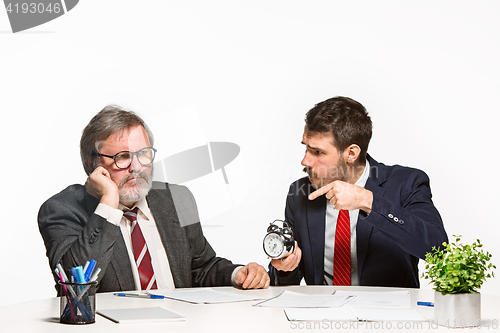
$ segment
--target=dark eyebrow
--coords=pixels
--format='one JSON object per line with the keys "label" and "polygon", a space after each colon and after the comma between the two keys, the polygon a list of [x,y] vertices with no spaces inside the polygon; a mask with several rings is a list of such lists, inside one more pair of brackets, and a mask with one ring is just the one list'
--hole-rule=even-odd
{"label": "dark eyebrow", "polygon": [[315,150],[319,151],[324,152],[324,150],[320,148],[311,146],[309,145],[307,145],[302,141],[301,144],[306,145],[307,148],[314,150]]}

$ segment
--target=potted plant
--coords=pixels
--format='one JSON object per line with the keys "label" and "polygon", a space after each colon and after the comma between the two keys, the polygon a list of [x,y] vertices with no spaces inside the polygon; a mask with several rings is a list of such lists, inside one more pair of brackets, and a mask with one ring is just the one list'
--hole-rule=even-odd
{"label": "potted plant", "polygon": [[481,296],[478,291],[487,278],[495,277],[492,270],[497,268],[490,261],[492,255],[488,252],[484,253],[479,239],[470,245],[466,245],[459,243],[461,235],[453,235],[457,239],[452,243],[443,243],[444,248],[437,249],[433,246],[433,251],[426,254],[425,265],[426,272],[422,275],[425,279],[429,279],[435,290],[434,307],[434,319],[437,324],[449,327],[481,326]]}

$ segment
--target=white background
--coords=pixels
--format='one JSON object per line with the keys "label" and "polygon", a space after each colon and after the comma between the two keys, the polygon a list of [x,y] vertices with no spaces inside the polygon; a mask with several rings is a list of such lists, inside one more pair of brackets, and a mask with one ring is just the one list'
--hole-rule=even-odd
{"label": "white background", "polygon": [[[268,266],[261,244],[268,222],[282,217],[289,184],[302,175],[300,163],[305,149],[300,145],[304,115],[314,104],[337,95],[350,96],[366,106],[375,125],[369,152],[379,162],[419,167],[430,175],[435,204],[441,212],[448,235],[462,234],[467,243],[479,238],[500,264],[499,220],[497,211],[500,203],[497,148],[500,93],[500,2],[496,1],[201,1],[164,1],[84,0],[63,17],[24,32],[12,34],[6,13],[0,9],[0,92],[2,172],[1,289],[0,305],[54,296],[53,282],[37,225],[37,210],[46,199],[73,183],[83,183],[86,177],[79,159],[79,140],[82,130],[91,117],[110,102],[136,110],[155,130],[161,158],[212,141],[229,141],[241,146],[240,156],[226,167],[230,185],[224,185],[221,170],[187,183],[196,196],[206,236],[219,255],[240,263],[255,261]],[[483,293],[500,294],[500,281],[491,278],[482,288]]]}

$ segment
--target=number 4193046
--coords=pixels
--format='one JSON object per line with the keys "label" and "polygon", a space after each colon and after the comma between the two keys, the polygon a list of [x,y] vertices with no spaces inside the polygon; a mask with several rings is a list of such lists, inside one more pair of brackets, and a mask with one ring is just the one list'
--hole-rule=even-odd
{"label": "number 4193046", "polygon": [[9,3],[6,8],[6,10],[9,14],[13,12],[17,14],[20,13],[26,14],[29,13],[33,14],[38,13],[56,13],[56,14],[60,13],[62,9],[60,3],[50,3],[46,5],[43,3],[20,3],[22,4],[17,3],[15,4]]}

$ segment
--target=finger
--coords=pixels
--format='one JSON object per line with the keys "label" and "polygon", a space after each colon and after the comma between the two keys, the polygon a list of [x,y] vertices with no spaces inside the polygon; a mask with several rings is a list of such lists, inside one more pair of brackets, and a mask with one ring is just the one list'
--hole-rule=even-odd
{"label": "finger", "polygon": [[270,280],[271,281],[269,276],[267,275],[266,283],[265,284],[263,288],[264,289],[265,289],[269,288],[270,284]]}
{"label": "finger", "polygon": [[301,260],[302,252],[300,248],[297,248],[297,254],[296,252],[297,260],[299,263]]}
{"label": "finger", "polygon": [[301,256],[302,252],[301,251],[298,247],[296,252],[294,252],[293,258],[290,258],[294,260],[290,262],[289,263],[289,270],[293,270],[299,265],[301,260]]}
{"label": "finger", "polygon": [[251,271],[249,270],[242,284],[242,286],[244,289],[248,289],[252,284],[255,284],[254,280],[256,275],[254,271]]}
{"label": "finger", "polygon": [[291,270],[295,269],[298,265],[300,261],[299,257],[296,255],[294,255],[292,259],[294,259],[288,263],[289,267],[288,266],[289,270]]}
{"label": "finger", "polygon": [[107,177],[110,178],[110,174],[109,174],[108,170],[101,166],[100,166],[95,170],[98,170],[98,173]]}
{"label": "finger", "polygon": [[262,281],[262,276],[258,274],[256,274],[252,280],[247,286],[245,289],[255,289],[260,288],[260,285]]}
{"label": "finger", "polygon": [[239,269],[235,276],[235,283],[242,286],[245,280],[247,275],[247,271],[245,267],[244,266]]}
{"label": "finger", "polygon": [[324,186],[310,194],[308,198],[309,200],[313,200],[322,195],[328,192],[332,189],[333,185],[333,183],[331,183]]}
{"label": "finger", "polygon": [[265,284],[265,275],[267,275],[267,271],[266,273],[265,270],[262,269],[257,272],[256,273],[251,281],[246,288],[247,289],[257,289],[262,288]]}
{"label": "finger", "polygon": [[283,264],[282,260],[280,259],[272,259],[271,261],[271,265],[277,269],[280,270],[282,270]]}
{"label": "finger", "polygon": [[297,256],[297,254],[291,254],[285,263],[286,264],[285,269],[286,267],[286,271],[291,271],[295,269],[298,265],[300,262],[300,257]]}
{"label": "finger", "polygon": [[287,267],[289,266],[286,261],[286,258],[282,258],[284,259],[273,259],[271,262],[272,266],[273,266],[278,270],[282,271],[286,271],[288,270]]}
{"label": "finger", "polygon": [[262,289],[266,289],[269,287],[270,283],[270,279],[268,273],[264,271],[262,275],[262,277],[259,283],[256,287],[257,288]]}
{"label": "finger", "polygon": [[333,198],[334,198],[334,194],[333,191],[328,191],[325,195],[325,197],[329,200]]}

